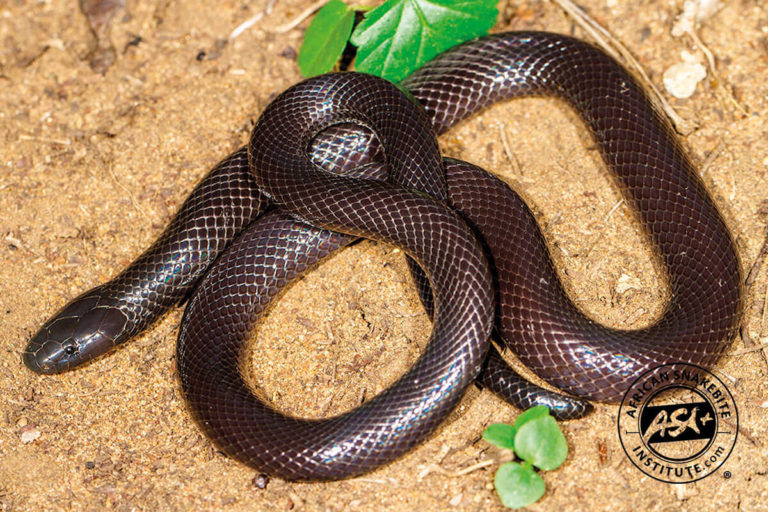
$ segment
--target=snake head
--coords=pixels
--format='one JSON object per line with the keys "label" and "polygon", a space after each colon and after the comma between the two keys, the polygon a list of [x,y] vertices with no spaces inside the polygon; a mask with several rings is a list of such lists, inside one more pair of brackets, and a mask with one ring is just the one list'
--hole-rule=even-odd
{"label": "snake head", "polygon": [[92,291],[71,302],[45,323],[29,342],[23,354],[23,363],[35,373],[48,374],[59,373],[80,365],[106,352],[126,338],[127,317],[112,305],[105,305],[98,294],[94,295]]}

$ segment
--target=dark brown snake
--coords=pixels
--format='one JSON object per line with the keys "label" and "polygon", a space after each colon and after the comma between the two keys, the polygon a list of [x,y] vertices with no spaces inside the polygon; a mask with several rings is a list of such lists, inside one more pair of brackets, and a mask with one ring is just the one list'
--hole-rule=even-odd
{"label": "dark brown snake", "polygon": [[[328,75],[295,86],[272,102],[257,124],[247,151],[240,149],[217,166],[195,190],[160,240],[115,279],[78,297],[44,325],[27,346],[23,362],[39,373],[57,373],[96,357],[141,332],[171,306],[181,301],[214,259],[219,258],[197,288],[182,320],[178,350],[179,373],[190,407],[203,428],[226,453],[264,471],[291,479],[342,478],[368,471],[404,453],[435,429],[480,370],[488,347],[494,297],[489,282],[496,279],[496,329],[503,340],[531,370],[562,390],[587,399],[617,400],[633,379],[650,367],[677,360],[710,367],[723,352],[739,327],[742,297],[739,263],[730,233],[667,121],[658,113],[636,81],[608,56],[587,43],[550,33],[506,33],[475,40],[443,53],[400,84],[423,105],[428,118],[393,87],[378,79],[354,74]],[[590,320],[567,298],[530,210],[505,184],[467,163],[440,159],[434,136],[492,101],[523,95],[556,95],[572,105],[585,120],[626,198],[634,206],[666,268],[670,293],[664,312],[652,326],[639,330],[611,330]],[[249,329],[280,288],[357,235],[399,244],[425,270],[434,294],[421,290],[426,307],[435,311],[432,339],[414,367],[383,393],[351,412],[322,421],[285,417],[258,399],[240,374],[240,361]],[[568,417],[584,413],[585,403],[541,392],[520,380],[492,349],[480,381],[527,406],[541,399]],[[382,160],[387,166],[353,170],[357,165]],[[343,235],[298,222],[290,216],[347,234]],[[282,207],[265,214],[272,199]],[[484,250],[490,256],[493,273],[488,270]],[[350,132],[349,124],[366,128]]]}

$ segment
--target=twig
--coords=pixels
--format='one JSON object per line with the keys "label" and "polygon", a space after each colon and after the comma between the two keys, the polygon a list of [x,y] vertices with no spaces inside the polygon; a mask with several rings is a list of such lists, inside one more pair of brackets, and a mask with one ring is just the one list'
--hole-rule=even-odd
{"label": "twig", "polygon": [[[768,254],[768,227],[766,227],[764,238],[761,248],[745,280],[746,293],[747,301],[750,305],[750,309],[753,311],[758,300],[752,298],[754,294],[753,288],[760,270]],[[763,335],[763,330],[766,324],[766,317],[768,314],[768,284],[765,289],[763,300],[760,324],[759,335]],[[756,344],[749,335],[748,330],[746,325],[742,325],[740,331],[741,337],[745,345],[751,347]],[[768,351],[762,350],[761,355],[764,362],[768,367]],[[766,347],[758,347],[761,349]]]}
{"label": "twig", "polygon": [[281,34],[290,31],[301,23],[315,12],[324,6],[329,0],[318,0],[312,4],[291,21],[285,24],[276,27],[269,31],[276,34]]}
{"label": "twig", "polygon": [[709,153],[705,158],[704,162],[701,164],[699,174],[703,177],[708,171],[714,162],[719,156],[722,152],[725,146],[725,141],[721,138],[716,148]]}
{"label": "twig", "polygon": [[744,345],[750,347],[754,347],[756,344],[749,334],[747,327],[745,325],[741,325],[739,329],[739,335]]}
{"label": "twig", "polygon": [[573,17],[576,23],[580,26],[608,53],[617,60],[623,59],[638,74],[642,80],[653,92],[653,97],[670,119],[679,133],[686,134],[692,132],[692,125],[677,114],[673,107],[668,103],[655,85],[650,79],[642,67],[625,46],[595,21],[569,0],[551,0],[562,8],[566,13]]}
{"label": "twig", "polygon": [[449,471],[436,464],[430,464],[425,466],[423,470],[419,474],[419,478],[423,478],[434,472],[446,476],[454,478],[456,477],[460,477],[475,471],[492,465],[497,462],[492,459],[486,459],[468,467],[455,471]]}
{"label": "twig", "polygon": [[766,315],[768,311],[768,286],[766,286],[763,301],[763,306],[761,318],[761,324],[760,333],[761,335],[766,324]]}
{"label": "twig", "polygon": [[601,229],[599,233],[594,237],[587,250],[585,254],[588,258],[592,253],[592,252],[597,245],[602,239],[606,232],[608,228],[608,222],[615,211],[625,202],[623,198],[617,202],[606,215],[603,220],[601,224]]}
{"label": "twig", "polygon": [[277,0],[270,0],[265,9],[256,14],[236,27],[230,34],[228,38],[230,42],[232,41],[261,20],[266,15],[270,15]]}
{"label": "twig", "polygon": [[607,224],[610,218],[617,209],[623,204],[624,204],[624,200],[623,198],[617,202],[608,213],[603,220],[603,224]]}
{"label": "twig", "polygon": [[261,11],[252,17],[238,25],[230,34],[228,38],[229,41],[232,41],[250,28],[262,19],[265,15],[267,11]]}
{"label": "twig", "polygon": [[506,155],[508,159],[512,164],[516,166],[516,171],[521,175],[523,174],[523,170],[521,165],[515,154],[511,151],[511,146],[509,143],[507,134],[506,130],[503,125],[500,129],[500,133],[503,147]]}
{"label": "twig", "polygon": [[362,477],[354,480],[357,482],[372,483],[382,485],[389,485],[397,483],[397,480],[393,478],[380,479]]}
{"label": "twig", "polygon": [[108,165],[108,171],[110,175],[118,187],[124,190],[127,194],[131,202],[134,207],[146,220],[151,221],[148,215],[142,210],[134,196],[130,190],[122,184],[118,180],[114,172],[112,164]]}
{"label": "twig", "polygon": [[745,285],[748,287],[752,286],[756,279],[762,265],[768,255],[768,225],[765,230],[764,239],[761,248],[749,272],[745,281]]}
{"label": "twig", "polygon": [[730,357],[735,356],[739,356],[748,354],[760,351],[764,351],[768,350],[768,344],[764,344],[750,348],[740,350],[725,354]]}
{"label": "twig", "polygon": [[67,146],[71,146],[71,141],[68,139],[60,139],[30,136],[25,134],[19,134],[19,140],[31,141],[48,143]]}
{"label": "twig", "polygon": [[723,81],[720,78],[716,70],[714,55],[699,37],[697,33],[692,27],[684,31],[699,48],[704,55],[711,73],[719,87],[723,89],[730,102],[745,116],[748,116],[748,111],[740,104],[729,90],[722,86]]}
{"label": "twig", "polygon": [[731,428],[737,430],[741,435],[747,439],[755,446],[762,447],[762,444],[759,442],[752,436],[746,430],[742,425],[738,425],[727,419],[723,419],[722,421]]}

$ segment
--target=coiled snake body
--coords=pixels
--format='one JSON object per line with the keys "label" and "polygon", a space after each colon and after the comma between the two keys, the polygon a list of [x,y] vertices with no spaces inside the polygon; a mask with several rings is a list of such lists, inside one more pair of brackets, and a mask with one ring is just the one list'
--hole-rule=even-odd
{"label": "coiled snake body", "polygon": [[[365,472],[403,453],[431,432],[480,370],[488,345],[494,299],[483,249],[462,218],[480,233],[491,257],[497,288],[497,332],[529,368],[552,384],[579,397],[615,401],[635,377],[648,368],[675,360],[709,366],[720,356],[737,329],[741,311],[740,269],[730,233],[674,134],[634,80],[617,63],[590,45],[564,36],[537,32],[498,34],[466,43],[438,57],[401,83],[425,108],[428,118],[392,87],[368,76],[329,75],[296,86],[274,100],[258,122],[248,148],[229,156],[201,183],[159,240],[117,278],[78,297],[44,325],[25,350],[24,362],[36,372],[53,373],[87,361],[140,332],[169,307],[183,299],[211,262],[220,257],[191,298],[179,335],[179,371],[185,393],[197,420],[224,451],[263,470],[291,479],[340,478]],[[662,317],[652,326],[636,331],[609,330],[583,315],[566,296],[530,211],[504,184],[471,165],[456,161],[441,162],[429,123],[438,134],[476,110],[498,99],[531,94],[554,94],[571,104],[584,117],[604,158],[662,256],[671,294]],[[354,411],[329,420],[311,421],[285,417],[257,399],[239,373],[239,360],[248,329],[278,289],[326,255],[361,235],[400,244],[425,270],[435,295],[422,288],[424,304],[436,313],[432,340],[414,367],[391,388]],[[493,350],[481,375],[482,382],[527,405],[540,398],[567,416],[583,413],[585,404],[552,394],[542,395],[513,376]],[[351,171],[357,165],[383,159],[387,165]],[[350,123],[366,127],[360,133],[331,127]],[[301,223],[296,218],[353,235],[343,235]],[[283,208],[262,215],[273,199]],[[460,215],[443,207],[446,200]],[[247,226],[230,248],[225,248]]]}

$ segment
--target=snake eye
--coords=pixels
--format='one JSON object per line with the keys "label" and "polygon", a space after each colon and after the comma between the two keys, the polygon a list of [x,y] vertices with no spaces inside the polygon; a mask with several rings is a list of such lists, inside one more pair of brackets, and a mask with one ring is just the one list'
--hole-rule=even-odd
{"label": "snake eye", "polygon": [[72,345],[68,345],[64,350],[67,355],[72,355],[76,353],[77,351],[76,347]]}

